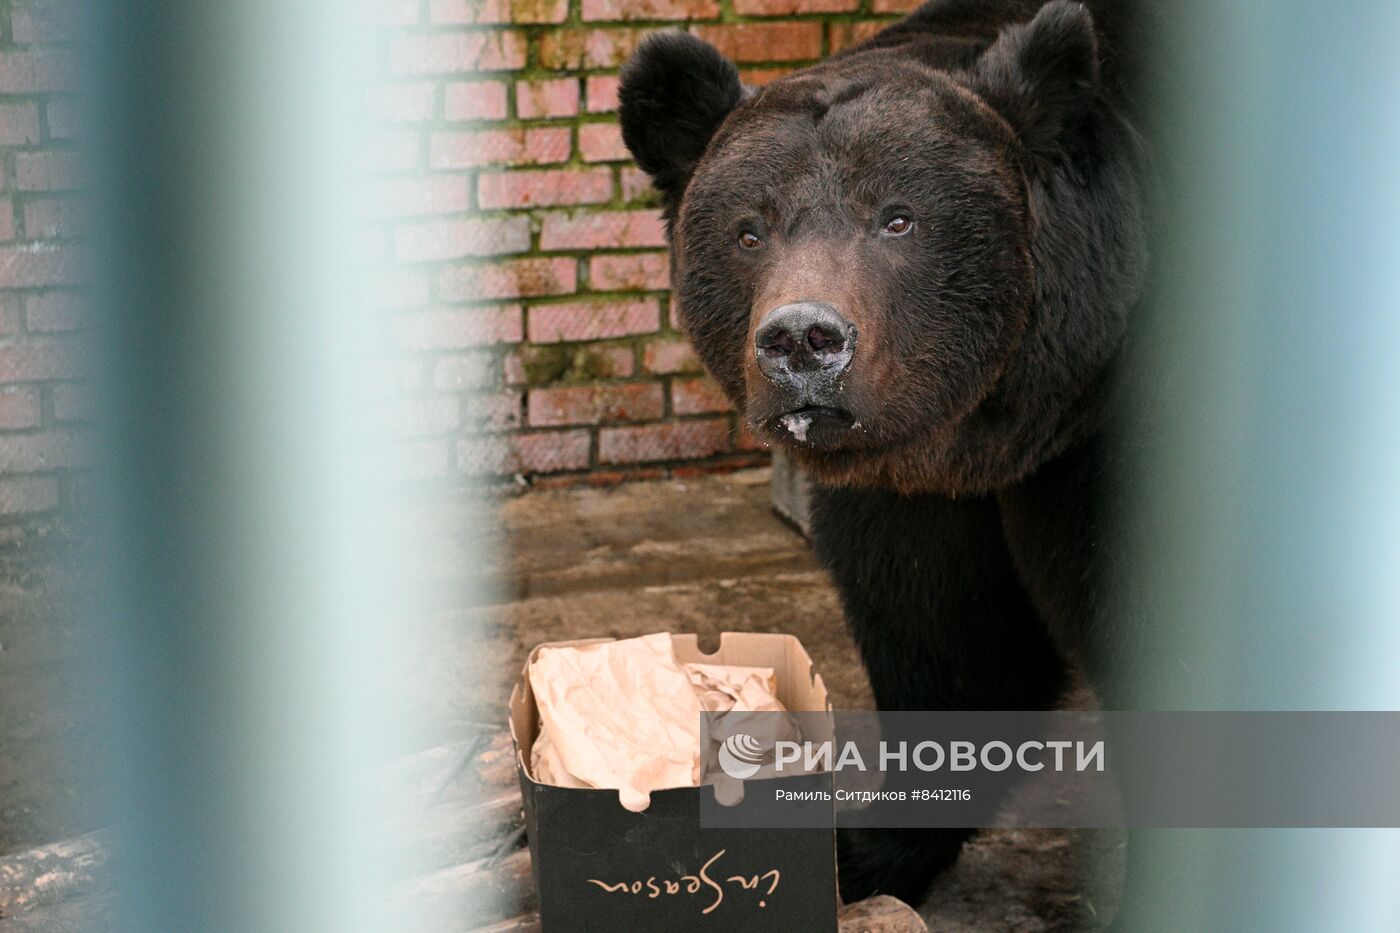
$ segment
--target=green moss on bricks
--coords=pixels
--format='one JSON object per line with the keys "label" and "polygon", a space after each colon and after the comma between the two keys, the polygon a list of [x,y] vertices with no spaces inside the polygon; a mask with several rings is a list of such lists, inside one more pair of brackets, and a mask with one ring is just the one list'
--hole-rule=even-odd
{"label": "green moss on bricks", "polygon": [[569,369],[572,356],[568,349],[558,346],[528,346],[521,349],[521,365],[527,384],[534,386],[558,381]]}
{"label": "green moss on bricks", "polygon": [[583,383],[629,376],[632,370],[626,361],[630,359],[630,348],[581,346],[569,347],[554,345],[522,346],[519,352],[519,362],[527,386],[540,386],[560,382]]}
{"label": "green moss on bricks", "polygon": [[584,381],[612,378],[619,375],[615,362],[615,355],[588,348],[581,348],[575,356],[568,374],[571,380]]}

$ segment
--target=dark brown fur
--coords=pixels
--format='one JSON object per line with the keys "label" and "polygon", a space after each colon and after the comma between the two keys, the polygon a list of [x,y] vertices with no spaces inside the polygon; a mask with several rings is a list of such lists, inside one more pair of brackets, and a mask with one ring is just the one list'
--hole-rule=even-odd
{"label": "dark brown fur", "polygon": [[[831,571],[881,709],[1038,709],[1057,702],[1066,654],[1083,662],[1111,705],[1124,701],[1108,662],[1131,636],[1106,623],[1102,508],[1109,395],[1146,273],[1146,153],[1134,126],[1122,5],[934,0],[863,45],[758,90],[740,88],[735,67],[697,39],[674,35],[650,40],[622,73],[623,136],[662,193],[671,234],[674,298],[699,355],[759,436],[783,446],[820,481],[813,523],[818,553]],[[829,305],[857,327],[860,339],[828,398],[809,399],[757,369],[754,326],[765,314],[795,301]],[[840,880],[848,897],[883,890],[915,901],[972,830],[843,833]],[[800,437],[783,417],[813,407],[836,412]],[[909,233],[887,236],[892,213],[915,221]],[[740,246],[740,233],[754,233],[761,245]]]}

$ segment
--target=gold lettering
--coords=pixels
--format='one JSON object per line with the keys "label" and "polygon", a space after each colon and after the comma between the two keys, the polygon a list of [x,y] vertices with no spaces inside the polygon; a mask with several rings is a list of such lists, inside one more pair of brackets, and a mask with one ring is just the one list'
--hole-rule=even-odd
{"label": "gold lettering", "polygon": [[772,883],[767,892],[770,896],[773,893],[778,885],[780,878],[780,873],[778,869],[772,869],[760,876],[760,879],[772,876]]}
{"label": "gold lettering", "polygon": [[627,882],[619,882],[610,885],[598,879],[588,879],[588,883],[593,883],[609,893],[626,892],[628,888]]}
{"label": "gold lettering", "polygon": [[714,856],[701,867],[699,874],[701,880],[713,887],[717,895],[715,901],[708,907],[703,910],[701,914],[707,914],[714,910],[723,900],[723,890],[720,885],[713,881],[707,874],[706,870],[720,858],[724,854],[726,850],[719,850]]}
{"label": "gold lettering", "polygon": [[[673,895],[681,891],[683,885],[689,894],[698,893],[703,885],[707,885],[715,891],[715,900],[702,910],[702,914],[709,914],[722,903],[725,889],[707,873],[727,852],[722,849],[715,853],[699,870],[697,875],[683,875],[678,880],[662,879],[659,884],[656,876],[650,876],[644,881],[639,879],[632,882],[621,881],[611,883],[598,879],[587,879],[588,883],[596,885],[607,893],[625,893],[640,894],[645,888],[648,899],[655,899],[663,893]],[[772,895],[780,883],[780,870],[772,869],[762,874],[749,876],[736,875],[725,878],[725,883],[739,883],[744,890],[756,890],[764,880],[769,880],[767,895]],[[766,901],[759,899],[758,907],[766,907]]]}

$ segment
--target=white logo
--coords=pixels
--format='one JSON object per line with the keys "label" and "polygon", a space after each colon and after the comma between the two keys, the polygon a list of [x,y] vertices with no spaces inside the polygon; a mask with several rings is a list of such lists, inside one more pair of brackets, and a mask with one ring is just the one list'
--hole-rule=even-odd
{"label": "white logo", "polygon": [[747,779],[757,773],[763,761],[763,745],[751,735],[746,733],[734,733],[722,743],[718,752],[718,761],[725,774],[739,780]]}

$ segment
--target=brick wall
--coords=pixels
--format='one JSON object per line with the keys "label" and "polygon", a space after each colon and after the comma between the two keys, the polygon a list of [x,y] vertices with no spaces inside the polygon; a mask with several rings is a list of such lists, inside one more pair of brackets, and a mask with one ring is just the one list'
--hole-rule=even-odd
{"label": "brick wall", "polygon": [[[389,327],[383,361],[365,381],[398,436],[387,464],[404,481],[531,478],[540,483],[596,482],[750,463],[765,455],[740,428],[713,383],[702,375],[671,314],[662,231],[646,179],[629,162],[615,120],[617,68],[644,34],[660,29],[688,28],[739,61],[746,82],[762,83],[850,44],[913,5],[907,0],[379,0],[379,74],[364,103],[374,127],[368,154],[369,259],[380,262]],[[0,524],[24,521],[76,506],[86,406],[78,346],[83,331],[78,299],[81,195],[76,166],[77,119],[71,21],[66,0],[0,0]]]}
{"label": "brick wall", "polygon": [[77,111],[70,91],[73,85],[70,25],[63,6],[30,0],[0,3],[0,521],[14,522],[57,510],[75,499],[74,470],[82,464],[81,426],[86,410],[77,343],[81,323],[74,289],[79,277],[76,242],[79,206],[73,146]]}
{"label": "brick wall", "polygon": [[404,436],[400,467],[408,476],[525,475],[539,483],[596,482],[753,462],[766,455],[743,431],[714,383],[702,374],[671,313],[662,227],[647,180],[630,162],[616,123],[617,69],[643,36],[660,29],[689,29],[734,58],[749,83],[763,83],[861,39],[915,4],[905,0],[403,0],[388,10],[382,60],[388,77],[372,94],[371,108],[381,127],[372,156],[384,177],[375,187],[382,231],[375,244],[397,267],[395,347],[401,353],[394,377],[414,395],[393,402]]}

